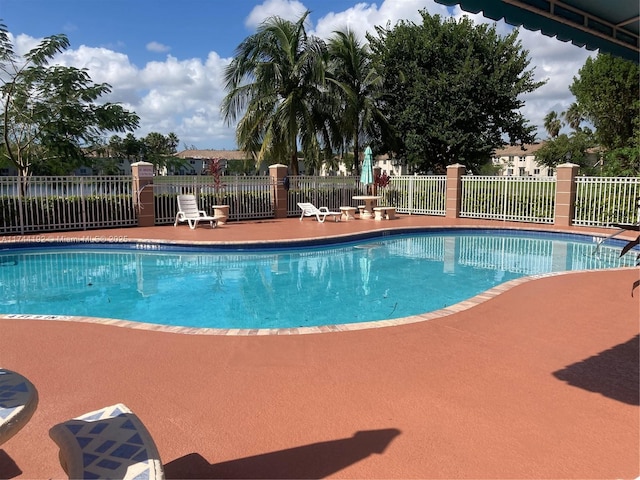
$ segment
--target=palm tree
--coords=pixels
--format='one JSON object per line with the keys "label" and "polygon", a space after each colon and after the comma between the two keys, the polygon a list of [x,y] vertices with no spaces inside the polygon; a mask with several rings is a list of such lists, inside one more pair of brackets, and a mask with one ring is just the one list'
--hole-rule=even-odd
{"label": "palm tree", "polygon": [[386,119],[378,108],[376,102],[380,95],[383,77],[374,69],[369,49],[367,44],[361,44],[352,30],[345,31],[336,31],[328,44],[329,60],[327,74],[327,79],[330,89],[336,91],[340,103],[338,107],[340,111],[334,114],[332,118],[339,118],[334,131],[334,142],[347,147],[351,146],[353,149],[356,174],[359,174],[359,163],[360,145],[376,137],[376,128],[389,128]]}
{"label": "palm tree", "polygon": [[563,112],[563,116],[568,125],[576,132],[580,130],[580,125],[583,120],[584,119],[579,106],[575,101],[569,107],[566,112]]}
{"label": "palm tree", "polygon": [[548,133],[551,138],[557,137],[559,133],[562,126],[562,123],[556,111],[550,111],[544,118],[544,127]]}
{"label": "palm tree", "polygon": [[306,33],[304,23],[308,15],[308,11],[295,23],[276,17],[270,17],[258,27],[257,32],[247,38],[237,47],[235,57],[225,70],[226,95],[222,104],[222,113],[227,123],[232,123],[244,112],[237,126],[236,135],[238,146],[241,150],[253,153],[259,164],[266,158],[277,159],[288,158],[292,176],[299,173],[297,154],[299,144],[305,158],[312,162],[317,161],[320,155],[320,144],[318,134],[322,128],[324,115],[322,109],[326,46],[323,41]]}

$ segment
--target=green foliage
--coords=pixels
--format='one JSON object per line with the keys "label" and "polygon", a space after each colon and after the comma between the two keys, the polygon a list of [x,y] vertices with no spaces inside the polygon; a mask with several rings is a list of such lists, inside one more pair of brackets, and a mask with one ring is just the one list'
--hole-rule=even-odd
{"label": "green foliage", "polygon": [[594,59],[588,58],[569,87],[571,92],[575,96],[580,109],[588,120],[595,126],[597,143],[606,149],[615,149],[637,145],[640,111],[640,86],[639,82],[640,68],[637,63],[608,55],[600,54]]}
{"label": "green foliage", "polygon": [[548,133],[550,138],[556,138],[559,134],[560,130],[562,126],[562,121],[558,115],[556,111],[550,111],[544,118],[544,126]]}
{"label": "green foliage", "polygon": [[382,96],[382,77],[374,67],[368,45],[360,43],[352,30],[334,32],[328,43],[328,59],[326,76],[328,88],[335,103],[331,104],[334,109],[329,116],[332,135],[331,141],[335,147],[342,146],[341,150],[345,152],[351,150],[355,159],[355,174],[360,175],[359,161],[361,144],[371,143],[379,137],[381,132],[390,130],[386,117],[380,109],[379,103]]}
{"label": "green foliage", "polygon": [[608,176],[640,176],[640,147],[636,146],[631,146],[627,147],[623,147],[607,151],[604,155],[604,160],[601,174]]}
{"label": "green foliage", "polygon": [[480,166],[479,171],[478,169],[478,174],[482,176],[494,176],[499,175],[502,169],[501,165],[494,165],[490,160]]}
{"label": "green foliage", "polygon": [[[45,171],[69,171],[80,163],[84,155],[83,149],[99,142],[104,133],[110,131],[122,132],[137,128],[139,120],[138,116],[113,103],[95,103],[104,95],[111,91],[110,85],[93,83],[86,70],[58,65],[47,65],[55,56],[69,47],[69,41],[65,35],[56,35],[45,38],[38,46],[20,57],[14,53],[13,47],[6,25],[0,25],[0,89],[3,138],[6,158],[18,169],[21,176],[29,176],[34,170]],[[56,165],[45,167],[38,164],[50,162]]]}
{"label": "green foliage", "polygon": [[156,132],[151,132],[145,137],[138,139],[131,132],[122,138],[117,135],[113,135],[109,140],[108,144],[100,146],[96,146],[93,150],[101,152],[109,158],[118,159],[125,159],[131,163],[138,161],[145,161],[153,164],[157,170],[165,167],[169,171],[173,171],[179,169],[185,161],[175,156],[179,144],[179,140],[176,134],[172,132],[166,135]]}
{"label": "green foliage", "polygon": [[272,16],[260,25],[256,33],[246,38],[237,48],[233,60],[227,67],[224,75],[227,93],[222,104],[222,114],[228,122],[232,122],[242,115],[237,126],[236,139],[240,149],[254,154],[259,164],[267,157],[289,164],[293,175],[298,175],[297,145],[301,145],[305,159],[311,164],[318,161],[321,151],[318,135],[326,120],[326,114],[322,106],[330,103],[320,87],[324,84],[326,46],[320,39],[307,35],[304,24],[310,12],[306,12],[296,23]]}
{"label": "green foliage", "polygon": [[253,160],[247,159],[245,160],[227,160],[226,173],[229,175],[257,175],[256,166]]}
{"label": "green foliage", "polygon": [[565,134],[561,134],[545,143],[536,153],[536,163],[552,168],[556,168],[560,164],[569,162],[580,166],[582,174],[593,172],[594,165],[588,163],[587,150],[595,145],[592,135],[583,131],[578,131],[569,136]]}
{"label": "green foliage", "polygon": [[487,25],[474,25],[469,18],[445,20],[422,11],[422,25],[401,21],[392,29],[378,27],[378,38],[370,37],[374,60],[384,78],[384,112],[398,136],[384,139],[387,147],[405,158],[417,172],[443,172],[446,165],[458,162],[475,171],[490,156],[492,151],[504,145],[505,135],[512,144],[533,142],[535,127],[529,125],[518,111],[524,105],[520,95],[533,91],[544,83],[533,81],[533,70],[527,70],[530,62],[527,51],[523,50],[516,31],[502,38],[498,35],[495,28]]}

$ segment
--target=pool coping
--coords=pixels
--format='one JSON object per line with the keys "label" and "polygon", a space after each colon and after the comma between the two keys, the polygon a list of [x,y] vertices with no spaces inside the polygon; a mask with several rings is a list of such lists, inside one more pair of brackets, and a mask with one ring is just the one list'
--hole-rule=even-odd
{"label": "pool coping", "polygon": [[[389,236],[424,232],[453,231],[468,230],[473,232],[482,231],[503,231],[547,235],[561,235],[598,238],[618,242],[625,241],[624,231],[618,233],[619,237],[615,238],[602,231],[578,231],[567,228],[539,228],[542,227],[503,225],[499,226],[477,225],[460,225],[440,226],[410,226],[379,228],[371,230],[307,238],[249,240],[180,240],[134,237],[124,240],[117,236],[91,235],[78,237],[66,234],[75,232],[58,232],[57,236],[52,233],[36,234],[25,241],[23,236],[1,238],[0,253],[7,248],[38,248],[42,246],[103,246],[111,245],[115,248],[151,249],[155,246],[180,247],[209,247],[213,249],[241,251],[257,251],[262,247],[268,249],[316,247]],[[243,245],[246,249],[238,249]]]}
{"label": "pool coping", "polygon": [[[0,314],[0,319],[19,320],[38,320],[88,323],[151,331],[189,335],[249,336],[294,335],[353,331],[404,325],[433,320],[467,310],[498,296],[515,287],[534,280],[554,276],[602,271],[630,270],[637,267],[618,267],[606,269],[596,269],[554,272],[525,276],[505,282],[470,298],[444,308],[429,312],[395,319],[306,327],[233,329],[223,328],[172,326],[127,320],[84,316],[35,314]],[[143,245],[158,246],[201,246],[220,247],[225,250],[244,245],[248,248],[242,252],[257,251],[262,245],[268,248],[307,247],[323,246],[372,238],[387,237],[392,233],[398,235],[409,233],[460,230],[478,231],[487,230],[495,230],[549,235],[562,235],[608,239],[610,237],[600,232],[579,232],[567,229],[542,229],[529,227],[511,226],[490,227],[485,225],[475,226],[431,226],[386,228],[370,231],[335,235],[317,238],[279,240],[241,241],[195,241],[152,239],[130,239],[126,242],[104,242],[104,236],[89,237],[103,240],[83,241],[61,235],[57,237],[38,236],[34,242],[4,240],[3,245],[20,245],[22,249],[42,245],[87,246],[99,244],[113,244],[114,247],[128,245]],[[626,240],[622,238],[612,238],[615,242]]]}

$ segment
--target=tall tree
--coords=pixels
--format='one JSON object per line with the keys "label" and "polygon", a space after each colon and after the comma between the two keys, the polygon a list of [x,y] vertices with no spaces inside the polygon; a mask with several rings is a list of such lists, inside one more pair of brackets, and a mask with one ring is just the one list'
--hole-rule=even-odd
{"label": "tall tree", "polygon": [[360,173],[358,160],[360,156],[360,146],[364,143],[369,142],[378,136],[383,129],[388,129],[388,122],[378,106],[378,102],[381,97],[383,78],[374,67],[368,45],[360,43],[352,29],[345,31],[336,31],[328,43],[329,60],[327,74],[327,79],[330,90],[335,91],[339,100],[338,110],[332,117],[340,120],[335,124],[338,128],[337,132],[342,144],[353,149],[356,174]]}
{"label": "tall tree", "polygon": [[[49,64],[57,54],[67,49],[70,45],[66,35],[56,35],[45,38],[38,46],[21,57],[16,54],[6,26],[0,24],[0,91],[4,152],[7,159],[18,169],[20,176],[27,178],[36,162],[49,162],[56,169],[61,165],[80,161],[84,157],[83,148],[99,143],[107,131],[121,132],[137,128],[139,120],[138,116],[113,103],[97,104],[100,97],[111,92],[109,84],[94,84],[86,70]],[[41,170],[50,168],[42,165]]]}
{"label": "tall tree", "polygon": [[294,176],[299,173],[297,151],[300,144],[304,157],[312,163],[319,161],[321,150],[319,138],[326,116],[323,112],[324,75],[326,56],[326,45],[318,38],[308,35],[303,24],[310,12],[306,11],[296,23],[277,17],[270,17],[258,27],[257,32],[244,40],[236,49],[234,58],[225,70],[226,95],[222,103],[222,113],[228,123],[234,122],[243,114],[238,123],[236,134],[239,149],[253,153],[259,164],[267,158],[288,163]]}
{"label": "tall tree", "polygon": [[562,125],[562,121],[557,112],[555,111],[550,111],[544,118],[544,127],[548,134],[551,139],[555,138],[559,135]]}
{"label": "tall tree", "polygon": [[531,143],[534,139],[535,127],[530,125],[520,112],[523,102],[521,95],[533,91],[544,83],[534,81],[533,70],[527,70],[529,64],[528,51],[522,49],[517,30],[504,37],[498,36],[495,26],[475,25],[469,18],[442,20],[440,16],[432,16],[421,10],[422,25],[402,21],[392,28],[377,27],[377,37],[369,37],[375,61],[384,77],[384,111],[397,135],[396,152],[414,166],[416,172],[443,171],[447,164],[459,162],[476,171],[507,138],[510,144]]}
{"label": "tall tree", "polygon": [[552,168],[556,168],[560,164],[567,162],[579,165],[582,173],[587,174],[594,173],[593,165],[588,163],[588,150],[594,146],[593,138],[590,131],[575,131],[572,135],[560,134],[545,143],[536,153],[536,163]]}
{"label": "tall tree", "polygon": [[630,147],[639,134],[640,120],[640,86],[639,82],[640,68],[637,63],[600,53],[595,59],[588,58],[569,87],[586,118],[594,125],[596,138],[599,144],[606,149],[612,149]]}
{"label": "tall tree", "polygon": [[584,119],[581,110],[579,106],[575,101],[569,107],[562,115],[564,119],[571,129],[577,132],[580,130],[580,125]]}
{"label": "tall tree", "polygon": [[185,162],[175,156],[179,142],[177,135],[172,132],[166,136],[157,132],[152,132],[140,140],[143,147],[143,156],[144,160],[153,164],[157,169],[166,168],[176,169]]}

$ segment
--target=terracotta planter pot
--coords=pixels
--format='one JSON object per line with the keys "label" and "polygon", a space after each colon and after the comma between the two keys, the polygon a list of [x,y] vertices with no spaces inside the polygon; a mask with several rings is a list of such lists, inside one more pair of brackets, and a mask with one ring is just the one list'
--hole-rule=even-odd
{"label": "terracotta planter pot", "polygon": [[227,221],[229,217],[229,205],[216,205],[212,206],[214,214],[214,216],[218,217],[222,217],[218,220],[218,223],[224,225]]}

